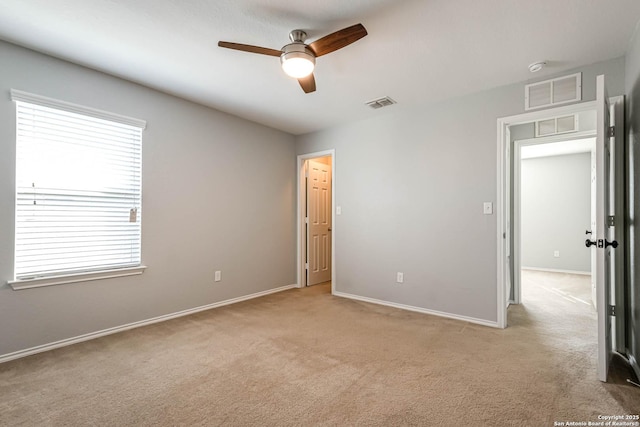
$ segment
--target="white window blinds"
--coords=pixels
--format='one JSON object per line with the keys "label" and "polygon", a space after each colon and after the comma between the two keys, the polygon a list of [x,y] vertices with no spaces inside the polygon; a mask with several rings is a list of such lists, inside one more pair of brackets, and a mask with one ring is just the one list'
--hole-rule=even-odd
{"label": "white window blinds", "polygon": [[141,136],[146,122],[12,90],[12,98],[16,103],[17,130],[16,159],[16,217],[15,274],[16,280],[136,266],[141,264]]}

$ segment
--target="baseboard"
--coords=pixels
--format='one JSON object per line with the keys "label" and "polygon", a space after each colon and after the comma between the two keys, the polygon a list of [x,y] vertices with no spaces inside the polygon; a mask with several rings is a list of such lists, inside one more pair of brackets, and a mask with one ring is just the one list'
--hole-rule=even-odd
{"label": "baseboard", "polygon": [[556,269],[544,268],[528,267],[524,267],[524,266],[520,268],[523,270],[542,271],[542,272],[563,273],[569,274],[584,275],[591,275],[591,271],[578,271],[572,270]]}
{"label": "baseboard", "polygon": [[490,321],[438,311],[412,306],[381,300],[345,293],[339,292],[334,292],[333,295],[349,299],[371,303],[420,313],[425,314],[472,323],[495,328],[499,328],[498,323]]}
{"label": "baseboard", "polygon": [[0,363],[6,362],[39,353],[63,347],[117,333],[173,319],[220,307],[237,303],[292,289],[297,287],[297,285],[289,285],[244,296],[189,309],[136,322],[120,326],[94,332],[75,337],[62,340],[3,355],[0,355]]}

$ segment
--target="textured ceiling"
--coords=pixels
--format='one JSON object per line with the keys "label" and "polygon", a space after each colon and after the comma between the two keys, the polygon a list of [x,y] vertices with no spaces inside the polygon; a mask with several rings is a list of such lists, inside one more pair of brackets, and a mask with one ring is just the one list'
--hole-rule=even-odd
{"label": "textured ceiling", "polygon": [[[444,99],[532,78],[526,67],[533,62],[545,59],[550,65],[535,78],[623,55],[640,17],[640,0],[305,0],[3,0],[0,9],[0,38],[20,45],[156,88],[293,134],[301,134],[419,104],[434,104]],[[288,32],[299,27],[308,33],[307,43],[329,33],[359,22],[366,27],[370,35],[341,50],[318,58],[316,69],[317,92],[305,95],[296,81],[283,74],[278,58],[218,48],[217,41],[222,40],[279,49],[288,42]],[[392,96],[400,105],[381,110],[372,110],[363,103],[382,96]]]}

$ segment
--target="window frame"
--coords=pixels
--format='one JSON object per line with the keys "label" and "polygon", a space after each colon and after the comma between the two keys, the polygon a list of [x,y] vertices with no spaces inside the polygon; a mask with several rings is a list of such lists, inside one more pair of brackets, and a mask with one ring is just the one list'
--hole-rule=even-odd
{"label": "window frame", "polygon": [[[98,268],[89,270],[82,270],[49,274],[32,278],[16,278],[15,259],[14,260],[14,279],[7,282],[14,290],[28,289],[46,286],[58,285],[68,283],[74,283],[118,277],[123,277],[142,274],[146,268],[142,263],[142,254],[140,250],[140,264],[117,267]],[[146,121],[80,105],[18,90],[10,89],[10,97],[12,101],[18,101],[67,112],[84,115],[90,117],[140,128],[141,132],[146,129]],[[17,196],[18,184],[16,180],[14,187]],[[17,216],[14,216],[14,228],[17,224]],[[17,144],[18,133],[16,128],[15,140]],[[14,240],[14,258],[16,252]],[[140,187],[140,198],[143,191]],[[140,240],[142,230],[140,224]],[[17,102],[15,110],[17,115]],[[18,206],[14,205],[14,211]],[[17,126],[17,116],[15,122]]]}

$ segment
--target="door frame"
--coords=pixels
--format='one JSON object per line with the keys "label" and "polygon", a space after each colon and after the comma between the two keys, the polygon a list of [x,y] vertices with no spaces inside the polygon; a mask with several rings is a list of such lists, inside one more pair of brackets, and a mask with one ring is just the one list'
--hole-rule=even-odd
{"label": "door frame", "polygon": [[[513,231],[513,226],[510,222],[511,214],[511,195],[510,188],[512,180],[510,136],[509,126],[523,124],[558,116],[574,114],[597,109],[596,100],[520,114],[497,119],[497,201],[496,205],[497,223],[497,323],[500,328],[507,328],[507,311],[509,290],[505,289],[510,282],[511,267],[507,259],[513,260],[513,250],[519,250],[518,243],[514,241],[513,249],[510,243],[510,236]],[[624,277],[626,243],[624,233],[620,232],[615,236],[620,245],[615,260],[615,288],[610,291],[616,296],[610,299],[616,305],[615,332],[614,336],[615,350],[625,355],[626,341],[626,323]],[[625,194],[624,183],[624,136],[625,99],[624,95],[609,97],[610,104],[614,106],[616,134],[622,139],[617,140],[614,150],[616,161],[615,187],[617,192],[615,209],[617,226],[624,230],[624,198]]]}
{"label": "door frame", "polygon": [[322,151],[298,155],[297,158],[297,251],[297,287],[302,288],[306,286],[306,268],[305,264],[306,242],[305,212],[306,206],[305,165],[307,160],[323,157],[331,157],[331,220],[332,226],[331,247],[331,293],[334,294],[336,286],[335,261],[335,245],[337,228],[335,218],[336,160],[335,149],[330,149]]}
{"label": "door frame", "polygon": [[591,101],[525,113],[497,119],[497,201],[496,205],[497,236],[497,323],[499,328],[507,328],[507,310],[510,291],[505,288],[510,283],[512,263],[506,260],[513,260],[513,252],[520,249],[515,244],[511,247],[511,236],[513,229],[511,222],[511,184],[513,180],[511,167],[510,126],[529,123],[563,115],[568,115],[596,109],[596,101]]}
{"label": "door frame", "polygon": [[[528,139],[518,140],[514,141],[513,152],[513,168],[512,172],[513,186],[513,222],[512,226],[513,240],[512,262],[513,270],[513,297],[509,302],[513,304],[520,304],[522,301],[521,274],[522,266],[521,262],[522,246],[521,238],[522,232],[521,213],[521,161],[520,157],[522,147],[576,140],[583,139],[596,139],[596,129],[593,130]],[[590,152],[595,156],[595,141]]]}

